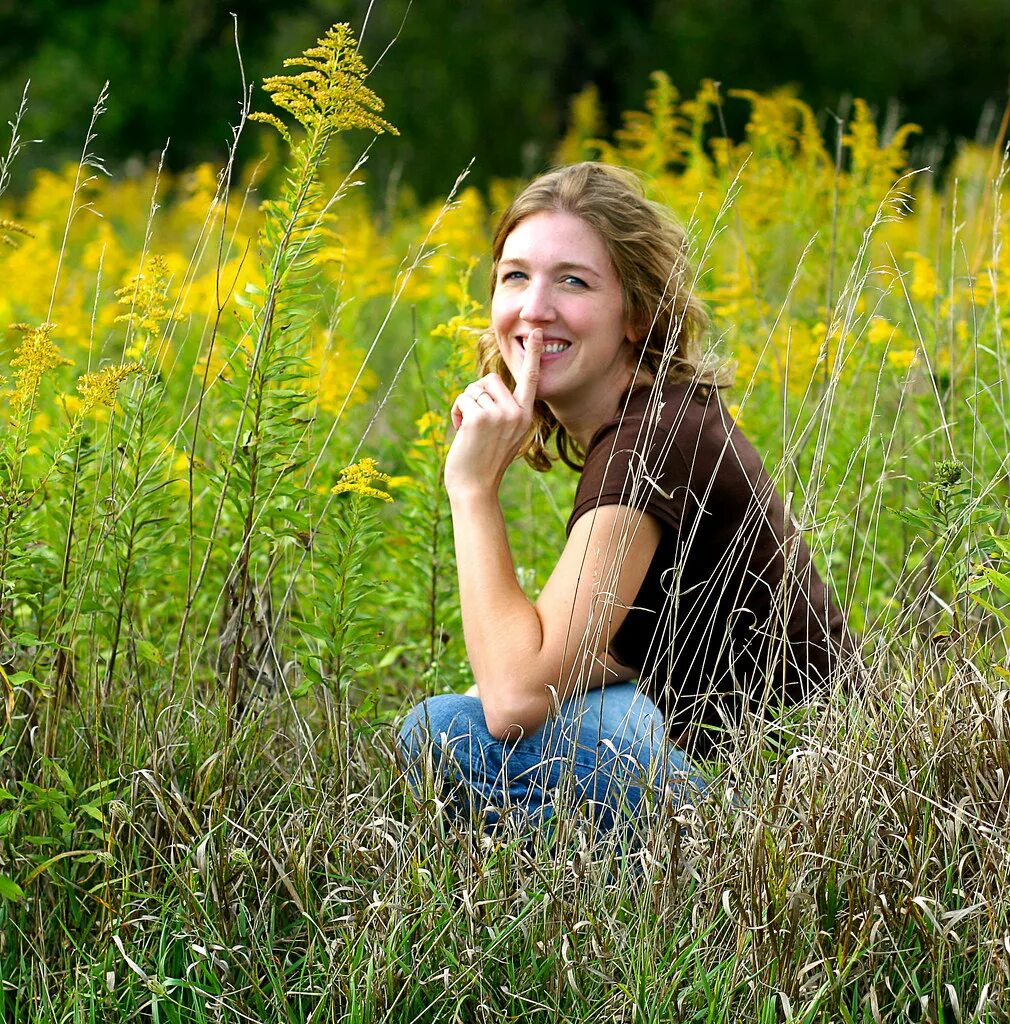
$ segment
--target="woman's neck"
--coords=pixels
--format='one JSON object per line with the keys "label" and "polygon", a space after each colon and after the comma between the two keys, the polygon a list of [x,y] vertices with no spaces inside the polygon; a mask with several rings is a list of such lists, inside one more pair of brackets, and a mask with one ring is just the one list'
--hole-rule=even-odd
{"label": "woman's neck", "polygon": [[551,412],[572,440],[576,442],[582,451],[586,451],[592,438],[601,427],[617,418],[621,410],[625,398],[633,388],[652,385],[654,378],[652,374],[643,369],[636,375],[629,377],[620,391],[613,390],[603,399],[591,404],[581,401],[570,406],[554,403],[548,403]]}

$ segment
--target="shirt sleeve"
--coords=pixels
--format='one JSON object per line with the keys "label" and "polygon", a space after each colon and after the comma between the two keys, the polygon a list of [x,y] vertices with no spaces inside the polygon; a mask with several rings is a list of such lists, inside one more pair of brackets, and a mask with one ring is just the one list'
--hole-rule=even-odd
{"label": "shirt sleeve", "polygon": [[593,439],[577,489],[574,506],[566,528],[569,534],[577,519],[587,512],[604,505],[623,505],[652,514],[665,526],[677,532],[682,524],[688,480],[683,457],[670,431],[661,418],[648,423],[642,412],[629,410],[622,419],[611,423]]}

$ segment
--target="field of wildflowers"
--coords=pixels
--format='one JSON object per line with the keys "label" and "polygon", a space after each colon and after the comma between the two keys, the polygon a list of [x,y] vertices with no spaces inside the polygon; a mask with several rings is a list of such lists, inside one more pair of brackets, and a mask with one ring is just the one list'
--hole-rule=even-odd
{"label": "field of wildflowers", "polygon": [[[1010,332],[1010,243],[1002,145],[964,144],[944,178],[908,165],[909,124],[883,135],[861,101],[827,130],[794,94],[721,93],[712,82],[686,99],[657,71],[643,104],[607,139],[593,89],[576,96],[556,160],[600,159],[636,169],[691,230],[700,292],[713,314],[712,354],[737,360],[736,383],[725,398],[766,459],[861,639],[870,673],[865,693],[832,699],[781,731],[755,721],[726,754],[717,796],[673,814],[661,807],[633,865],[596,842],[575,813],[536,857],[521,843],[480,843],[406,788],[391,754],[399,716],[423,695],[468,686],[448,514],[440,483],[451,398],[471,376],[484,309],[490,225],[520,183],[501,180],[483,195],[459,179],[442,205],[419,206],[405,185],[369,200],[357,146],[365,133],[391,133],[348,28],[338,25],[266,87],[277,114],[243,112],[235,147],[257,132],[262,159],[170,174],[154,168],[114,180],[102,173],[100,98],[77,165],[39,173],[21,198],[0,194],[0,853],[0,1019],[14,1021],[426,1021],[430,1020],[943,1021],[1010,1020],[1010,828],[1008,421],[1006,332]],[[522,585],[535,594],[560,550],[575,478],[562,467],[541,475],[517,465],[503,499]],[[717,130],[724,103],[750,104],[746,137],[732,142]],[[18,116],[0,175],[4,190],[22,144]]]}

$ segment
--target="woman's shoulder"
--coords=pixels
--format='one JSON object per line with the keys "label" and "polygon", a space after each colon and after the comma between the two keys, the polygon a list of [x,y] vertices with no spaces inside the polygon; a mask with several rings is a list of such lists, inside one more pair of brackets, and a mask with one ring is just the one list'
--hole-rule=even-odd
{"label": "woman's shoulder", "polygon": [[618,502],[650,511],[662,521],[676,528],[680,520],[678,511],[689,488],[707,490],[705,479],[720,475],[720,452],[724,451],[733,424],[721,402],[716,389],[692,382],[666,382],[634,388],[624,399],[619,414],[595,433],[588,446],[569,527],[583,510],[604,503]]}
{"label": "woman's shoulder", "polygon": [[640,385],[633,388],[624,399],[618,415],[598,429],[589,442],[587,456],[607,440],[616,441],[622,449],[631,448],[640,450],[668,442],[695,438],[702,434],[716,433],[725,436],[733,426],[733,421],[720,400],[717,388],[696,382],[667,382]]}

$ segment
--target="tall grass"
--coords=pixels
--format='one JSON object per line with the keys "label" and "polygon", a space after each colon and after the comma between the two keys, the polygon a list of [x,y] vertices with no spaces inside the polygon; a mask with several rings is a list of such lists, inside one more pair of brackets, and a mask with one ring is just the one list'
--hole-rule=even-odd
{"label": "tall grass", "polygon": [[[682,101],[662,74],[611,142],[600,138],[591,92],[577,99],[561,157],[599,156],[646,172],[652,190],[689,220],[720,346],[740,360],[733,412],[760,447],[863,639],[867,680],[777,724],[748,720],[725,749],[710,796],[691,805],[649,804],[642,843],[629,853],[569,807],[537,841],[452,818],[436,792],[411,793],[392,753],[398,716],[424,694],[468,686],[442,474],[449,401],[471,372],[489,217],[515,186],[500,182],[487,200],[458,183],[446,204],[419,210],[405,193],[372,214],[344,128],[385,129],[349,32],[338,27],[305,57],[317,77],[274,79],[271,92],[299,124],[264,146],[265,179],[239,178],[235,165],[107,183],[93,178],[102,98],[78,167],[44,175],[1,216],[4,322],[25,322],[2,343],[12,365],[0,415],[0,1018],[12,1021],[432,1020],[941,1021],[1008,1020],[1010,721],[1007,656],[1006,355],[1010,269],[1000,138],[990,153],[966,146],[945,186],[906,167],[907,127],[881,141],[867,107],[856,104],[836,148],[794,97],[745,94],[754,111],[743,143],[712,136],[724,99],[712,85]],[[503,498],[522,584],[535,594],[562,543],[573,477],[510,472]],[[27,106],[0,171],[6,186]]]}

